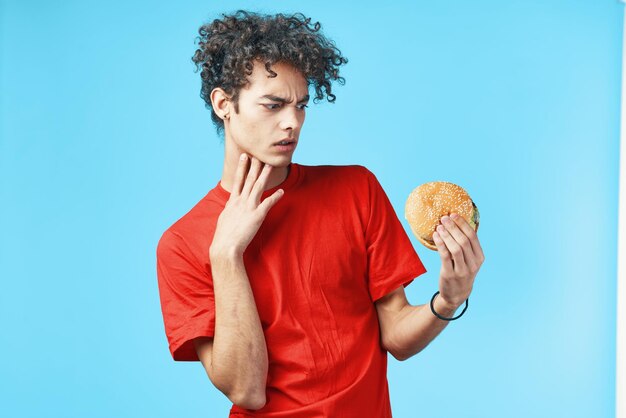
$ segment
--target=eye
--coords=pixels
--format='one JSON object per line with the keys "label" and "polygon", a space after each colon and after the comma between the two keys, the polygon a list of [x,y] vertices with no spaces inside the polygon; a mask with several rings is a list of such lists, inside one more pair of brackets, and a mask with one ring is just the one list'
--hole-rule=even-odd
{"label": "eye", "polygon": [[[280,106],[280,104],[265,104],[264,106],[269,109],[272,110],[278,109]],[[272,106],[276,106],[277,107],[272,107]]]}
{"label": "eye", "polygon": [[304,105],[301,105],[300,110],[303,110],[308,107],[306,104],[302,104]]}

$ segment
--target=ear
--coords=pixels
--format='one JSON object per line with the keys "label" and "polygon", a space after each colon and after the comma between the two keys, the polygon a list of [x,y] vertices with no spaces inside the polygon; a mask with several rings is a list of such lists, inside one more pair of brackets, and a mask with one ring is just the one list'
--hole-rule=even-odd
{"label": "ear", "polygon": [[230,98],[223,89],[217,87],[212,90],[210,97],[213,109],[216,114],[223,120],[227,118],[231,110],[229,105],[231,105]]}

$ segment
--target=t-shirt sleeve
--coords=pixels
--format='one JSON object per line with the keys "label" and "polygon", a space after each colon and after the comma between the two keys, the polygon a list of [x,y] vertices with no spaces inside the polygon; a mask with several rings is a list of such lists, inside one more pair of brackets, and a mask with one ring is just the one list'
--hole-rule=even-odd
{"label": "t-shirt sleeve", "polygon": [[209,337],[214,336],[215,320],[215,311],[213,286],[210,268],[203,268],[201,263],[193,255],[182,237],[168,229],[159,240],[156,253],[158,285],[165,330],[171,354],[175,361],[199,361],[192,339],[202,336]]}
{"label": "t-shirt sleeve", "polygon": [[365,236],[367,251],[368,266],[367,267],[369,292],[373,302],[396,289],[402,284],[405,288],[418,276],[427,271],[416,252],[390,201],[376,177],[372,172],[366,169],[368,185],[369,209],[369,217],[366,225]]}

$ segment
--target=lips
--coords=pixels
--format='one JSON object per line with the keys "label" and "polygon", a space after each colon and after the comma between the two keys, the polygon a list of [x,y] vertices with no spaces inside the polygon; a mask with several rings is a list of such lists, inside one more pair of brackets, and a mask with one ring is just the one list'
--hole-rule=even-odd
{"label": "lips", "polygon": [[275,143],[273,144],[276,145],[290,145],[295,143],[296,142],[294,139],[286,138],[282,140]]}

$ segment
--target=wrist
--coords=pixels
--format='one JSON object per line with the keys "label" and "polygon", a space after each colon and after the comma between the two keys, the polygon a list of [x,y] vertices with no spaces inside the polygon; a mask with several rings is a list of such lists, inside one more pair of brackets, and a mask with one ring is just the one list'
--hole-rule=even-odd
{"label": "wrist", "polygon": [[460,305],[457,305],[449,302],[442,297],[439,293],[435,298],[433,304],[436,312],[442,316],[447,317],[452,317]]}
{"label": "wrist", "polygon": [[209,257],[211,262],[222,261],[237,261],[243,258],[243,252],[234,247],[230,246],[226,247],[217,245],[212,245],[209,249]]}

